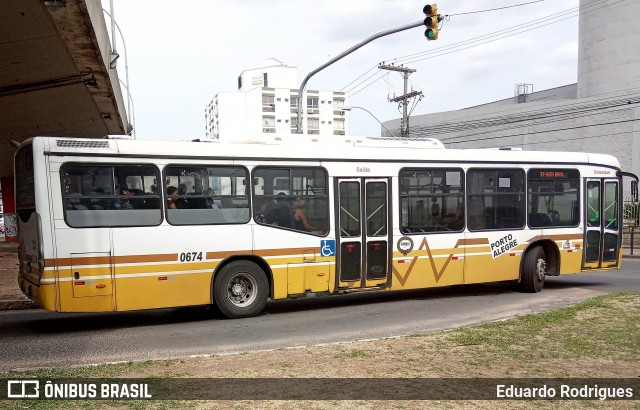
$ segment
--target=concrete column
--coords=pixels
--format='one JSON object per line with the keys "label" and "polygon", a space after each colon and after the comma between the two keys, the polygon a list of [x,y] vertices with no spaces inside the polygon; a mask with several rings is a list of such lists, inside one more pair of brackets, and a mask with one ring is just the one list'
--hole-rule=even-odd
{"label": "concrete column", "polygon": [[640,39],[640,25],[637,21],[640,11],[640,1],[631,1],[607,0],[603,2],[590,0],[580,0],[578,72],[578,85],[577,98],[583,98],[597,96],[602,96],[606,98],[615,94],[621,94],[637,87],[640,80],[640,53],[636,52]]}

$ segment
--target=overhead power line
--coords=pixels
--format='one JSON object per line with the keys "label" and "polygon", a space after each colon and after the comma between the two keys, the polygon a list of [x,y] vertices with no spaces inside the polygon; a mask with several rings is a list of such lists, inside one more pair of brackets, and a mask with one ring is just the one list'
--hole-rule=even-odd
{"label": "overhead power line", "polygon": [[[444,50],[432,52],[426,52],[419,58],[409,58],[396,60],[398,63],[409,64],[450,54],[497,41],[520,34],[531,31],[574,18],[582,14],[593,12],[606,7],[610,5],[604,4],[599,7],[585,12],[573,14],[562,13],[552,18],[544,18],[534,22],[517,26],[503,31],[503,33],[498,32],[485,36],[482,38],[469,43],[469,45],[461,44],[450,50]],[[618,2],[611,4],[614,5],[628,0],[618,0]]]}
{"label": "overhead power line", "polygon": [[608,5],[605,0],[595,0],[591,2],[583,5],[582,8],[576,7],[557,12],[537,19],[525,22],[493,32],[471,38],[452,44],[420,52],[398,57],[390,60],[401,64],[404,61],[414,61],[418,57],[450,54],[451,50],[460,51],[464,49],[470,48],[469,45],[477,46],[526,32],[552,24],[576,17],[582,14],[590,13],[600,9],[626,1],[627,0],[619,0],[615,3]]}
{"label": "overhead power line", "polygon": [[[356,78],[346,85],[339,90],[342,91],[343,91],[352,84],[357,81],[361,78],[363,77],[371,71],[376,69],[378,65],[379,64],[375,64],[368,70]],[[377,70],[374,74],[378,73]]]}
{"label": "overhead power line", "polygon": [[[460,42],[430,50],[392,59],[390,59],[398,64],[407,64],[441,56],[465,50],[474,47],[496,41],[563,21],[588,13],[598,10],[604,7],[609,7],[623,2],[627,0],[619,0],[612,4],[607,4],[605,0],[593,0],[595,1],[583,5],[581,10],[577,7],[554,13],[545,17],[520,24],[485,35],[471,38]],[[352,96],[362,91],[381,79],[384,76],[380,75],[376,79],[364,85],[367,81],[379,73],[374,73],[346,91],[346,92]],[[342,89],[343,90],[365,75],[373,69],[371,68],[357,78]],[[358,89],[362,84],[362,88]]]}
{"label": "overhead power line", "polygon": [[448,16],[455,16],[473,14],[488,12],[511,8],[523,6],[527,5],[544,1],[545,0],[534,0],[536,1],[532,1],[525,3],[517,4],[513,5],[490,9],[468,12],[452,14],[445,15]]}

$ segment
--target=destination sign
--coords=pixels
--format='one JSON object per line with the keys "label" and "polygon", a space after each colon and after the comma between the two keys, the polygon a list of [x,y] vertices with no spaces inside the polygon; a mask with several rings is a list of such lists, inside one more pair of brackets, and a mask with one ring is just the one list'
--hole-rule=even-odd
{"label": "destination sign", "polygon": [[579,172],[574,169],[569,170],[557,169],[531,169],[529,172],[529,178],[532,179],[579,179]]}

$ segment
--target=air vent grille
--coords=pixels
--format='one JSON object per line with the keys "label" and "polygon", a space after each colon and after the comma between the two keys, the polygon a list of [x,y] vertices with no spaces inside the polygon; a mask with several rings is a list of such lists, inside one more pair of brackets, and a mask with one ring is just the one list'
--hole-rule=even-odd
{"label": "air vent grille", "polygon": [[109,141],[97,141],[89,140],[76,139],[72,140],[57,140],[57,147],[76,148],[109,148]]}

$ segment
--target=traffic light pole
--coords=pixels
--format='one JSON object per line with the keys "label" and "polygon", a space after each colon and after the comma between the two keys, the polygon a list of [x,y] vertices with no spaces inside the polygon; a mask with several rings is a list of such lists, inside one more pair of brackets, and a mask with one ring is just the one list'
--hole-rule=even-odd
{"label": "traffic light pole", "polygon": [[304,93],[307,83],[312,76],[348,55],[374,40],[385,36],[417,27],[421,26],[425,23],[421,21],[381,32],[371,36],[361,42],[346,50],[334,58],[309,73],[302,82],[299,88],[297,108],[297,115],[296,126],[298,135],[303,133],[301,111],[302,113],[302,102],[304,99]]}

